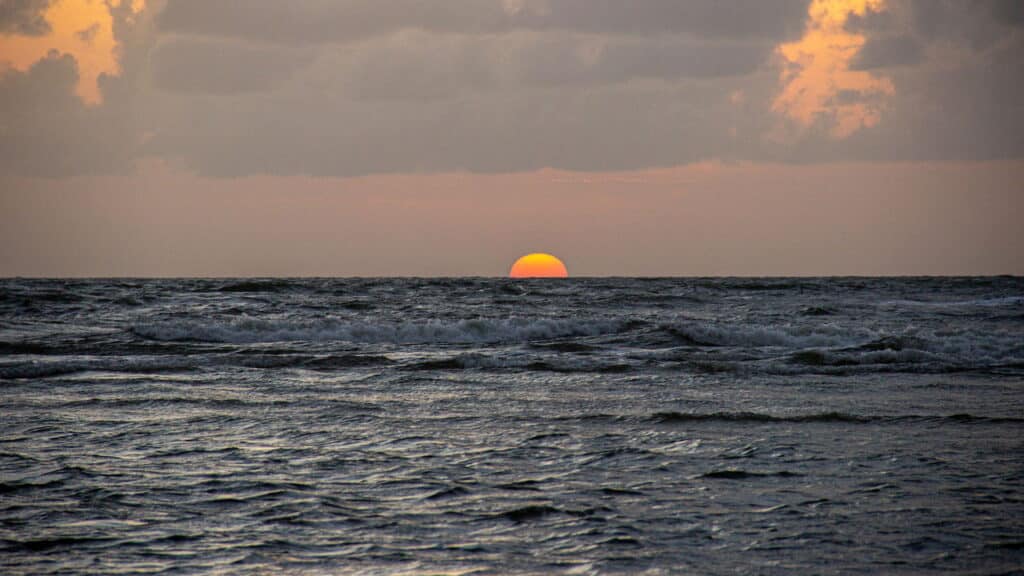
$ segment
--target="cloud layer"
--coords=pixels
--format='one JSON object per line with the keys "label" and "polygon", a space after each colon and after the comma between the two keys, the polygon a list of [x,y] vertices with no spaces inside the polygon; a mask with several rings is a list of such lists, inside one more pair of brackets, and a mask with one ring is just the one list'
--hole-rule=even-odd
{"label": "cloud layer", "polygon": [[[790,162],[1020,158],[1023,154],[1024,11],[1018,1],[989,0],[968,4],[952,0],[775,0],[771,1],[581,0],[369,0],[280,2],[276,0],[176,0],[150,3],[137,15],[128,2],[112,3],[113,32],[119,42],[120,74],[100,76],[101,103],[87,106],[75,94],[78,70],[74,54],[52,54],[30,67],[0,72],[0,169],[6,174],[57,176],[129,170],[137,160],[158,157],[204,175],[229,177],[253,174],[348,176],[375,173],[468,171],[501,172],[553,168],[598,171],[678,165],[709,159]],[[50,26],[42,16],[49,2],[19,0],[2,4],[0,34],[45,35]],[[845,15],[828,26],[816,10]]]}

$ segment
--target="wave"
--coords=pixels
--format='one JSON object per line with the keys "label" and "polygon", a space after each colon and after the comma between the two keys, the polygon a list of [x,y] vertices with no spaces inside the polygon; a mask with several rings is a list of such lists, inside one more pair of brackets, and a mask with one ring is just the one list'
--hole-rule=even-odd
{"label": "wave", "polygon": [[1002,297],[983,298],[962,300],[944,301],[914,300],[891,300],[879,303],[880,306],[943,308],[987,307],[1019,306],[1024,305],[1024,296],[1006,296]]}
{"label": "wave", "polygon": [[251,280],[241,280],[227,283],[217,288],[217,291],[224,292],[278,292],[302,286],[294,281],[285,279],[253,279]]}
{"label": "wave", "polygon": [[787,471],[767,472],[755,472],[738,469],[725,469],[721,470],[716,470],[702,474],[700,477],[712,479],[745,479],[771,477],[791,477],[802,476],[802,474]]}
{"label": "wave", "polygon": [[826,366],[839,367],[860,366],[894,364],[907,364],[931,362],[936,368],[946,366],[945,359],[938,355],[921,350],[912,350],[888,350],[868,352],[839,352],[819,350],[806,350],[794,353],[789,357],[791,362],[798,365],[828,367]]}
{"label": "wave", "polygon": [[948,415],[862,415],[832,411],[830,412],[789,415],[780,415],[752,412],[723,412],[701,413],[665,412],[655,413],[648,419],[660,423],[717,422],[755,423],[838,423],[855,424],[876,423],[943,422],[973,424],[977,423],[1020,424],[1024,423],[1024,418],[978,416],[964,413]]}
{"label": "wave", "polygon": [[621,373],[633,370],[633,366],[622,363],[604,363],[587,360],[542,360],[532,357],[519,355],[513,356],[488,355],[473,353],[468,353],[449,357],[424,360],[405,365],[402,369],[415,371],[424,370],[461,370],[465,369],[502,370],[538,372],[575,373]]}
{"label": "wave", "polygon": [[5,548],[14,552],[48,552],[55,549],[77,550],[87,546],[94,547],[98,544],[108,548],[120,539],[113,536],[65,536],[67,537],[40,538],[20,540],[5,540]]}
{"label": "wave", "polygon": [[726,422],[754,422],[775,423],[779,422],[798,423],[818,422],[833,423],[864,423],[874,421],[874,417],[835,412],[830,412],[799,415],[775,415],[762,413],[746,412],[683,413],[679,412],[660,412],[654,414],[650,419],[662,423],[697,422],[715,421]]}
{"label": "wave", "polygon": [[652,423],[665,425],[696,424],[737,424],[741,425],[802,424],[838,424],[861,425],[912,424],[950,424],[973,425],[983,424],[1020,425],[1024,424],[1024,418],[1008,416],[980,416],[966,413],[942,415],[906,414],[887,415],[871,414],[858,414],[835,411],[799,414],[775,414],[743,411],[733,412],[688,412],[667,411],[644,415],[633,415],[602,413],[587,413],[558,417],[557,420],[610,422],[614,423],[633,422]]}
{"label": "wave", "polygon": [[129,329],[134,334],[151,340],[226,343],[253,343],[291,341],[341,341],[365,343],[424,344],[476,344],[519,343],[568,337],[593,336],[619,332],[628,326],[622,321],[543,319],[477,319],[452,322],[438,321],[386,323],[362,322],[349,322],[334,320],[308,321],[275,321],[250,318],[231,321],[206,321],[186,320],[136,324]]}
{"label": "wave", "polygon": [[586,517],[595,515],[598,510],[594,509],[586,509],[576,510],[556,507],[548,504],[531,504],[500,512],[494,513],[491,517],[509,520],[516,523],[524,523],[538,520],[551,515],[565,515],[577,517]]}
{"label": "wave", "polygon": [[291,368],[321,372],[390,366],[400,370],[411,371],[482,370],[493,371],[575,373],[601,373],[612,374],[632,371],[634,366],[622,363],[557,358],[543,360],[527,355],[492,355],[469,353],[443,357],[396,360],[380,354],[342,353],[319,355],[296,353],[284,354],[244,352],[238,353],[193,354],[177,357],[84,357],[0,363],[0,380],[42,379],[94,372],[127,374],[177,373],[228,367],[259,369],[284,369]]}
{"label": "wave", "polygon": [[864,340],[864,335],[851,334],[849,330],[836,327],[827,327],[819,326],[802,328],[788,327],[721,325],[715,325],[704,323],[687,323],[683,324],[666,324],[661,326],[662,330],[686,344],[701,346],[783,347],[794,348],[802,348],[820,346],[833,346],[854,345]]}
{"label": "wave", "polygon": [[835,309],[825,306],[810,306],[802,309],[800,314],[806,316],[826,316],[835,314]]}
{"label": "wave", "polygon": [[[830,325],[804,326],[749,326],[730,324],[685,323],[659,326],[661,331],[682,348],[656,353],[655,358],[701,364],[710,362],[715,366],[757,368],[750,361],[764,361],[771,370],[783,372],[848,368],[883,368],[889,370],[902,366],[917,367],[940,372],[993,368],[1015,368],[1024,364],[1024,342],[1019,331],[964,329],[922,330],[910,326],[903,333],[889,333],[878,330]],[[728,353],[695,352],[694,348],[729,348]]]}
{"label": "wave", "polygon": [[96,371],[128,373],[146,373],[195,370],[199,365],[196,361],[188,359],[161,358],[163,359],[75,359],[38,362],[34,361],[0,365],[0,379],[15,379],[45,378],[70,375],[79,373]]}
{"label": "wave", "polygon": [[517,523],[521,523],[536,520],[552,514],[558,514],[563,511],[550,505],[529,505],[494,514],[494,517],[510,520]]}
{"label": "wave", "polygon": [[89,372],[102,372],[136,374],[187,372],[206,368],[232,366],[246,368],[296,368],[326,372],[348,368],[359,368],[386,365],[393,363],[387,356],[355,353],[322,355],[245,353],[241,354],[191,355],[180,357],[134,357],[122,358],[112,357],[80,358],[19,362],[0,364],[0,378],[9,380],[58,377]]}
{"label": "wave", "polygon": [[886,366],[912,366],[927,367],[929,371],[944,372],[989,368],[1012,368],[1024,365],[1024,346],[1018,333],[990,331],[986,332],[970,330],[954,332],[922,332],[897,336],[883,336],[856,346],[831,349],[813,349],[796,352],[790,356],[790,362],[798,365],[828,367]]}

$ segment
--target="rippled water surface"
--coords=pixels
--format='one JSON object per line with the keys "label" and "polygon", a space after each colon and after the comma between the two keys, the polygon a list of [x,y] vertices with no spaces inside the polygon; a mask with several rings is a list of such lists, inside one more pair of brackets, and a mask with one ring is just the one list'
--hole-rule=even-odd
{"label": "rippled water surface", "polygon": [[1024,573],[1024,278],[851,279],[590,279],[551,281],[463,279],[63,281],[0,280],[0,572],[12,574],[75,573],[507,573],[512,572],[733,574]]}

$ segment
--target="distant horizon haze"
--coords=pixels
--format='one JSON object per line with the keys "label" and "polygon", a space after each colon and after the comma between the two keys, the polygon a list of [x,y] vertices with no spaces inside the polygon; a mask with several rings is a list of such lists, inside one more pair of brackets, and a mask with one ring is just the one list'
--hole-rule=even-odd
{"label": "distant horizon haze", "polygon": [[256,176],[240,179],[208,179],[160,165],[146,165],[130,176],[78,177],[71,180],[21,179],[0,213],[0,276],[71,277],[259,277],[506,276],[510,265],[525,252],[547,251],[564,260],[573,276],[883,276],[1024,274],[1019,225],[1024,220],[1023,161],[947,164],[833,164],[800,166],[708,163],[667,169],[610,173],[579,173],[549,170],[514,174],[375,175],[358,178],[308,179]]}

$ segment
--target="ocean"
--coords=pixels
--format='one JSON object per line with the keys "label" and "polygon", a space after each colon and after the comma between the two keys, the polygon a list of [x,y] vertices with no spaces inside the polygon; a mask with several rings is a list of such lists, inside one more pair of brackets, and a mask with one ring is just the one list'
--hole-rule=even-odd
{"label": "ocean", "polygon": [[419,574],[591,573],[770,574],[1024,574],[1024,277],[949,278],[377,279],[0,280],[0,572],[7,574]]}

